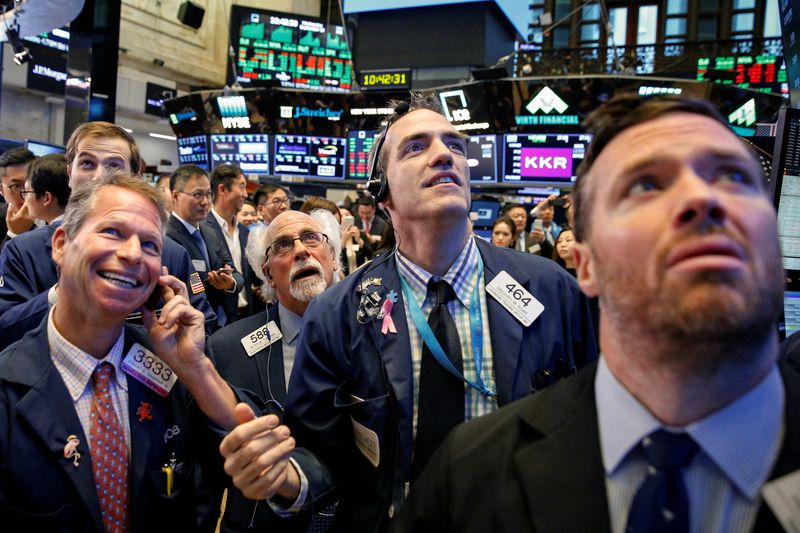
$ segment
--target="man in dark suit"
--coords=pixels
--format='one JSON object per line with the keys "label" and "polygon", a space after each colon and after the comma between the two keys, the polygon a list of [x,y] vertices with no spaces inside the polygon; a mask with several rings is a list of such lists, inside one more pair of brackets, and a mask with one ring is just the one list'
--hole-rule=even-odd
{"label": "man in dark suit", "polygon": [[517,241],[514,247],[517,250],[536,254],[544,257],[551,258],[553,249],[552,245],[544,239],[544,233],[540,226],[531,227],[531,231],[527,231],[528,219],[528,214],[526,209],[522,204],[516,203],[509,203],[504,206],[503,213],[511,219],[515,224],[517,231]]}
{"label": "man in dark suit", "polygon": [[226,244],[219,237],[214,229],[201,223],[208,217],[211,193],[210,182],[206,172],[195,165],[182,165],[170,177],[170,186],[173,196],[173,211],[167,224],[166,233],[186,250],[202,280],[203,287],[195,283],[190,286],[191,293],[205,291],[217,317],[217,326],[221,327],[234,320],[237,314],[238,290],[245,283],[242,275],[235,269]]}
{"label": "man in dark suit", "polygon": [[[74,190],[62,225],[54,231],[52,253],[60,271],[59,299],[41,325],[0,355],[0,520],[8,531],[99,531],[170,532],[195,530],[197,515],[193,475],[196,465],[213,459],[213,448],[226,428],[234,426],[237,394],[217,374],[210,359],[203,354],[204,336],[203,315],[189,304],[184,283],[162,270],[160,255],[167,214],[156,190],[137,177],[120,173],[105,181],[91,181]],[[144,327],[126,325],[126,317],[137,308],[142,310]],[[148,306],[155,293],[166,302],[159,317]]]}
{"label": "man in dark suit", "polygon": [[708,102],[668,97],[646,99],[624,94],[604,104],[587,119],[587,130],[594,135],[574,193],[577,277],[585,294],[599,297],[602,304],[600,331],[602,358],[597,365],[536,396],[452,432],[413,491],[396,531],[410,532],[483,531],[780,531],[770,500],[761,498],[773,490],[792,500],[798,492],[766,483],[800,468],[800,428],[796,411],[800,397],[798,367],[778,360],[778,318],[782,304],[783,278],[775,212],[765,192],[760,164]]}
{"label": "man in dark suit", "polygon": [[238,289],[237,313],[230,321],[249,316],[263,309],[263,302],[254,296],[250,285],[258,281],[246,260],[245,253],[249,231],[246,226],[238,222],[237,215],[242,208],[247,197],[247,181],[237,165],[218,165],[213,171],[210,176],[213,205],[209,214],[203,224],[214,230],[220,240],[225,243],[236,270],[241,273],[245,281]]}
{"label": "man in dark suit", "polygon": [[0,211],[2,215],[2,226],[0,236],[0,244],[6,242],[17,235],[34,228],[34,219],[24,204],[24,199],[21,193],[25,186],[27,167],[36,157],[31,151],[23,147],[18,147],[7,151],[0,155],[0,192],[6,203]]}
{"label": "man in dark suit", "polygon": [[[247,497],[272,498],[271,503],[289,513],[297,509],[319,508],[339,498],[333,525],[343,531],[383,531],[405,500],[408,488],[448,429],[463,420],[479,417],[568,375],[597,357],[587,303],[574,280],[553,262],[491,245],[471,236],[469,170],[466,159],[466,138],[441,114],[437,100],[413,94],[411,102],[399,102],[371,157],[378,164],[369,188],[391,216],[399,247],[317,296],[307,310],[286,403],[285,427],[270,415],[239,426],[225,440],[220,449],[226,457],[226,470]],[[269,470],[263,475],[250,466],[257,460]]]}
{"label": "man in dark suit", "polygon": [[379,216],[377,216],[375,203],[373,199],[369,197],[360,197],[357,202],[357,207],[355,225],[365,233],[369,238],[374,248],[377,248],[381,241],[382,236],[387,226],[386,222]]}
{"label": "man in dark suit", "polygon": [[[302,318],[310,301],[321,293],[337,279],[340,240],[334,235],[328,236],[321,221],[328,217],[327,211],[310,215],[296,211],[288,211],[277,216],[268,227],[253,230],[249,247],[251,267],[265,284],[264,292],[272,293],[275,302],[267,310],[227,326],[210,337],[207,344],[207,353],[213,359],[220,374],[232,385],[257,393],[265,405],[261,414],[273,413],[282,418],[287,386],[292,371]],[[244,531],[248,529],[301,532],[308,530],[310,513],[303,513],[287,518],[278,517],[266,502],[247,499],[238,489],[230,487],[220,530],[226,532]],[[298,239],[289,248],[287,239]],[[272,250],[274,244],[279,253]]]}

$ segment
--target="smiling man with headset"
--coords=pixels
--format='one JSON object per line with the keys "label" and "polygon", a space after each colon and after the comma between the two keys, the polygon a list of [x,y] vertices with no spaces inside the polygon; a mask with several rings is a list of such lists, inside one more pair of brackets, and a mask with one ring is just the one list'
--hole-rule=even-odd
{"label": "smiling man with headset", "polygon": [[288,514],[306,508],[317,509],[339,499],[334,524],[344,531],[384,531],[403,501],[422,467],[450,429],[462,421],[486,414],[567,375],[596,358],[596,346],[586,301],[573,279],[551,262],[536,256],[500,249],[473,237],[469,218],[470,190],[465,137],[441,114],[436,99],[413,94],[408,102],[393,102],[394,111],[372,149],[368,189],[392,219],[399,247],[316,298],[307,310],[289,390],[285,426],[269,415],[240,425],[225,440],[220,448],[226,459],[226,470],[244,494],[252,498],[271,498],[270,505]]}

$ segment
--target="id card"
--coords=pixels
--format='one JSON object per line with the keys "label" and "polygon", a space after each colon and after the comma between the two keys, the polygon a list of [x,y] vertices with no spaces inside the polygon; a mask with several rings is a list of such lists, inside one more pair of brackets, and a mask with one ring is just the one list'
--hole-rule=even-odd
{"label": "id card", "polygon": [[775,516],[786,531],[790,533],[800,533],[800,470],[799,470],[766,483],[762,489],[762,495]]}
{"label": "id card", "polygon": [[161,396],[166,397],[178,379],[171,367],[152,352],[136,342],[125,357],[121,365],[123,370],[128,374]]}
{"label": "id card", "polygon": [[501,271],[486,287],[486,291],[492,296],[521,323],[526,327],[530,325],[544,310],[544,306],[520,284],[505,271]]}
{"label": "id card", "polygon": [[274,342],[282,339],[282,334],[274,321],[270,321],[269,323],[253,331],[241,339],[241,343],[249,357],[251,357]]}

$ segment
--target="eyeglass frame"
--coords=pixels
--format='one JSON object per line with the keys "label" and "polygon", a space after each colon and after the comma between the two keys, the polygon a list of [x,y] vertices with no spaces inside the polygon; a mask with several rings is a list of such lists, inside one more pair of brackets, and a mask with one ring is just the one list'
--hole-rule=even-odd
{"label": "eyeglass frame", "polygon": [[[16,194],[22,196],[22,192],[24,191],[24,183],[12,183],[10,184],[2,184],[2,186],[8,188],[11,192],[12,194]],[[19,189],[20,190],[15,190],[15,189]]]}
{"label": "eyeglass frame", "polygon": [[32,195],[36,196],[36,191],[34,190],[24,190],[24,189],[20,191],[19,194],[23,199],[26,199],[26,196],[30,194],[34,194]]}
{"label": "eyeglass frame", "polygon": [[268,200],[259,204],[261,206],[265,206],[269,205],[276,206],[282,205],[284,204],[288,206],[291,204],[292,199],[288,196],[284,198],[273,198],[272,200]]}
{"label": "eyeglass frame", "polygon": [[212,191],[210,190],[206,192],[200,191],[196,191],[191,193],[183,191],[176,191],[189,196],[192,196],[194,200],[198,201],[202,201],[204,199],[211,199],[212,195]]}
{"label": "eyeglass frame", "polygon": [[[306,248],[316,248],[325,242],[330,242],[328,237],[324,232],[318,231],[305,231],[298,237],[289,237],[287,236],[278,238],[274,241],[266,248],[265,255],[268,260],[270,252],[271,250],[274,256],[280,256],[289,254],[294,250],[296,241],[300,240]],[[280,241],[286,241],[291,239],[291,247],[287,248],[285,252],[277,252],[273,250],[273,246]],[[313,235],[311,234],[321,235],[322,237],[318,243],[309,245],[308,243],[303,242],[303,236]]]}

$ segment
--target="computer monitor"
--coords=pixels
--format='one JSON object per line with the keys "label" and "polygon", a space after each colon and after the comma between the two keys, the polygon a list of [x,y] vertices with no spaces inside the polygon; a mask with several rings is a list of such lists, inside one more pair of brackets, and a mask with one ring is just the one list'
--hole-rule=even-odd
{"label": "computer monitor", "polygon": [[787,337],[799,331],[800,331],[800,291],[784,291],[784,328],[785,336]]}
{"label": "computer monitor", "polygon": [[368,179],[368,155],[371,148],[377,135],[377,131],[371,130],[352,130],[348,132],[347,143],[347,177],[350,179]]}
{"label": "computer monitor", "polygon": [[0,155],[11,149],[24,146],[24,142],[5,138],[0,138]]}
{"label": "computer monitor", "polygon": [[473,226],[476,228],[480,228],[491,229],[493,223],[499,216],[501,208],[500,202],[487,200],[473,200],[470,208],[471,218],[473,221]]}
{"label": "computer monitor", "polygon": [[210,139],[210,147],[212,168],[220,164],[234,164],[239,166],[243,173],[266,175],[270,174],[269,155],[269,136],[265,134],[211,134]]}
{"label": "computer monitor", "polygon": [[481,134],[479,135],[471,135],[467,147],[467,158],[470,171],[470,183],[496,183],[498,162],[497,155],[497,134]]}
{"label": "computer monitor", "polygon": [[592,137],[590,134],[576,133],[544,133],[540,134],[518,133],[509,133],[504,135],[504,149],[502,181],[506,183],[533,184],[553,186],[571,186],[576,178],[576,170],[584,158]]}
{"label": "computer monitor", "polygon": [[789,277],[797,278],[800,273],[800,206],[800,109],[784,108],[780,110],[776,133],[775,148],[770,179],[770,185],[777,212],[778,227],[783,257],[783,265]]}
{"label": "computer monitor", "polygon": [[178,149],[178,160],[180,165],[189,164],[193,164],[209,171],[209,162],[208,139],[206,135],[197,135],[199,136],[181,137],[177,139]]}
{"label": "computer monitor", "polygon": [[42,156],[50,154],[58,153],[62,154],[66,152],[66,148],[63,146],[27,139],[25,141],[25,147],[37,156]]}
{"label": "computer monitor", "polygon": [[311,136],[275,134],[274,161],[274,175],[281,175],[305,176],[310,178],[330,180],[344,180],[345,172],[346,150],[347,140],[343,137]]}

